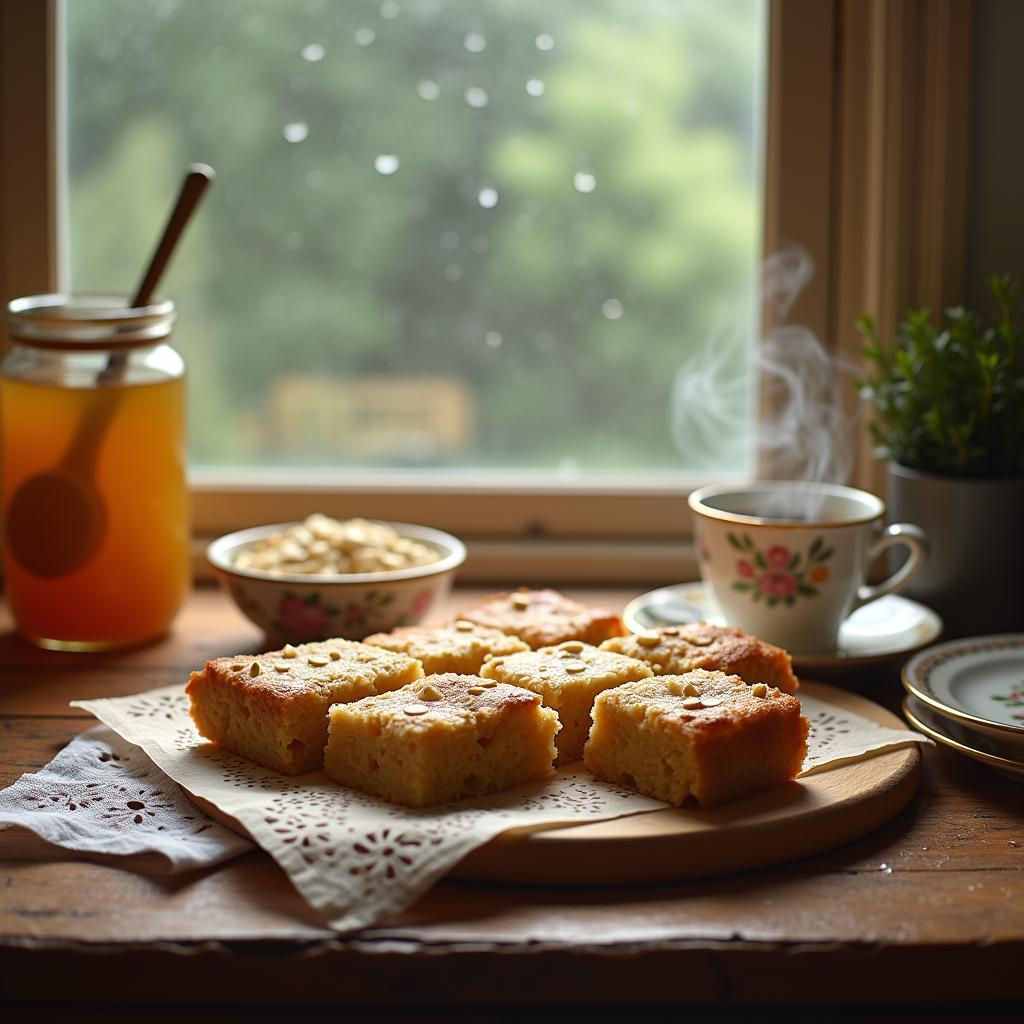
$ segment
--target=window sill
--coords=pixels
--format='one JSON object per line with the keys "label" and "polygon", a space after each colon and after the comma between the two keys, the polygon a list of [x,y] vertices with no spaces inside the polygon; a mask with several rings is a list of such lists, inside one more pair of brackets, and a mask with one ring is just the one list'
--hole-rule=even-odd
{"label": "window sill", "polygon": [[548,477],[489,473],[459,474],[324,474],[212,473],[191,473],[194,530],[211,537],[258,524],[296,521],[316,511],[339,518],[358,516],[400,522],[415,522],[446,530],[470,542],[476,538],[501,541],[517,538],[566,541],[685,542],[692,534],[687,498],[693,488],[705,482],[677,474],[636,474],[571,481]]}

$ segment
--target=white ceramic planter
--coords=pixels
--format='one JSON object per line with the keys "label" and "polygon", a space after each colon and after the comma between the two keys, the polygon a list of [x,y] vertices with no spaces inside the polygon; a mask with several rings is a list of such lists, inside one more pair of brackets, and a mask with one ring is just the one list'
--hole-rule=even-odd
{"label": "white ceramic planter", "polygon": [[962,479],[936,476],[889,463],[888,510],[890,519],[922,526],[930,542],[930,556],[923,567],[904,591],[933,608],[943,617],[949,637],[1024,630],[1024,477],[1001,479]]}

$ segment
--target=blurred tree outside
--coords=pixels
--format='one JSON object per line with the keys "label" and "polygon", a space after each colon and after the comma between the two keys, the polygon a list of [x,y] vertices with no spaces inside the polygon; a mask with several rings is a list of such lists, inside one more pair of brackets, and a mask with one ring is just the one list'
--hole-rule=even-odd
{"label": "blurred tree outside", "polygon": [[[219,175],[162,289],[180,305],[176,344],[189,364],[191,459],[198,466],[526,468],[553,472],[676,471],[705,464],[692,439],[672,435],[673,376],[719,342],[722,317],[736,325],[735,378],[749,379],[761,234],[761,105],[765,16],[763,0],[391,0],[341,3],[334,0],[74,0],[67,9],[71,279],[76,290],[131,291],[188,162],[212,163]],[[299,375],[324,380],[451,378],[474,398],[474,437],[465,448],[413,448],[367,458],[330,430],[273,430],[276,386]],[[742,465],[720,466],[722,472],[744,472],[753,460],[753,386],[727,390]],[[283,441],[301,435],[301,450]]]}

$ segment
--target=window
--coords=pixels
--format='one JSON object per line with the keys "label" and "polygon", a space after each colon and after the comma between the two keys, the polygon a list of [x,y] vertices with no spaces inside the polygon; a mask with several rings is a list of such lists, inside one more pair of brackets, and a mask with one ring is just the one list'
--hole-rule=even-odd
{"label": "window", "polygon": [[[764,4],[759,0],[478,0],[377,0],[355,3],[254,0],[78,0],[66,6],[70,267],[75,290],[130,289],[186,164],[199,158],[215,166],[220,176],[165,286],[181,308],[176,342],[191,369],[191,454],[194,467],[433,472],[571,481],[613,474],[679,477],[691,470],[746,473],[752,469],[753,386],[747,358],[755,332],[754,291],[761,248]],[[727,345],[732,373],[715,432],[689,413],[688,372]]]}
{"label": "window", "polygon": [[[688,483],[752,466],[756,381],[727,350],[750,345],[759,234],[768,253],[793,240],[811,250],[817,272],[789,315],[841,354],[857,356],[856,315],[871,308],[884,326],[909,302],[937,308],[960,297],[964,258],[972,10],[968,4],[878,5],[831,0],[456,2],[293,3],[126,0],[0,0],[0,290],[12,296],[68,285],[57,269],[71,265],[76,287],[132,287],[184,164],[205,155],[222,173],[166,285],[183,309],[179,341],[193,368],[195,526],[201,537],[249,522],[292,519],[311,509],[431,522],[469,538],[484,573],[531,578],[678,579],[695,570],[686,557]],[[706,409],[685,359],[710,350],[732,374],[722,420],[671,414]],[[670,223],[676,202],[691,240],[714,219],[710,256],[696,244],[645,248]],[[609,100],[666,82],[678,92],[660,101],[610,114]],[[695,204],[673,188],[710,167],[714,199]],[[854,481],[875,488],[881,483],[862,442]],[[674,268],[694,293],[660,287],[651,266]],[[573,542],[545,545],[533,577],[524,536]],[[564,119],[566,94],[584,105],[583,123]],[[257,83],[241,44],[256,51],[266,82]],[[724,204],[734,211],[733,234],[719,230]],[[260,419],[271,416],[288,424],[269,433]],[[716,77],[725,81],[718,98],[705,87]],[[75,127],[92,110],[107,119]]]}

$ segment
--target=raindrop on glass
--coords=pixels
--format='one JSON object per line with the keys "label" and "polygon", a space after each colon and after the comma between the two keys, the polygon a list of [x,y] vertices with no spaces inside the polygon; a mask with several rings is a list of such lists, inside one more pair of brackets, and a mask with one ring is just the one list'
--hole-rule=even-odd
{"label": "raindrop on glass", "polygon": [[534,97],[538,97],[544,94],[546,86],[542,80],[534,78],[527,81],[526,86],[526,90],[529,95]]}
{"label": "raindrop on glass", "polygon": [[622,303],[618,299],[612,298],[608,298],[602,305],[602,312],[605,317],[610,320],[619,320],[624,314],[624,308]]}
{"label": "raindrop on glass", "polygon": [[308,137],[309,131],[308,123],[298,121],[296,122],[291,122],[285,125],[283,131],[284,138],[291,143],[298,143],[303,141]]}
{"label": "raindrop on glass", "polygon": [[400,163],[399,158],[393,154],[380,154],[375,157],[374,162],[374,167],[376,171],[382,175],[388,176],[393,174],[399,169]]}
{"label": "raindrop on glass", "polygon": [[401,11],[401,5],[395,0],[383,0],[380,6],[379,11],[381,18],[385,20],[392,20],[400,15]]}
{"label": "raindrop on glass", "polygon": [[472,53],[478,53],[484,50],[486,46],[486,39],[484,35],[478,32],[468,32],[464,38],[463,44],[466,50]]}
{"label": "raindrop on glass", "polygon": [[354,38],[357,45],[365,47],[370,45],[375,41],[376,35],[373,29],[366,27],[361,27],[354,33]]}
{"label": "raindrop on glass", "polygon": [[486,187],[480,190],[478,194],[478,201],[480,206],[486,209],[494,208],[498,201],[498,193],[494,188]]}
{"label": "raindrop on glass", "polygon": [[458,247],[460,240],[459,235],[453,231],[444,231],[440,237],[440,245],[442,249],[450,251]]}
{"label": "raindrop on glass", "polygon": [[554,46],[555,40],[549,33],[541,33],[535,37],[535,44],[537,49],[543,51],[550,51]]}
{"label": "raindrop on glass", "polygon": [[440,89],[438,85],[434,80],[424,79],[418,82],[416,88],[417,95],[422,99],[428,101],[432,101],[438,98],[440,94]]}
{"label": "raindrop on glass", "polygon": [[461,266],[453,263],[454,264],[449,264],[444,267],[443,274],[447,281],[454,283],[461,279],[463,272]]}
{"label": "raindrop on glass", "polygon": [[503,341],[502,335],[498,331],[490,330],[485,333],[484,338],[485,344],[492,349],[496,349],[500,347]]}
{"label": "raindrop on glass", "polygon": [[326,51],[322,44],[314,42],[305,46],[301,52],[302,57],[307,61],[313,63],[318,62],[324,58]]}
{"label": "raindrop on glass", "polygon": [[480,109],[487,106],[489,99],[487,92],[483,88],[476,86],[471,86],[466,89],[464,94],[465,102],[472,107]]}
{"label": "raindrop on glass", "polygon": [[596,186],[596,179],[594,175],[583,172],[578,172],[574,175],[573,182],[574,188],[580,193],[585,194],[593,192]]}

